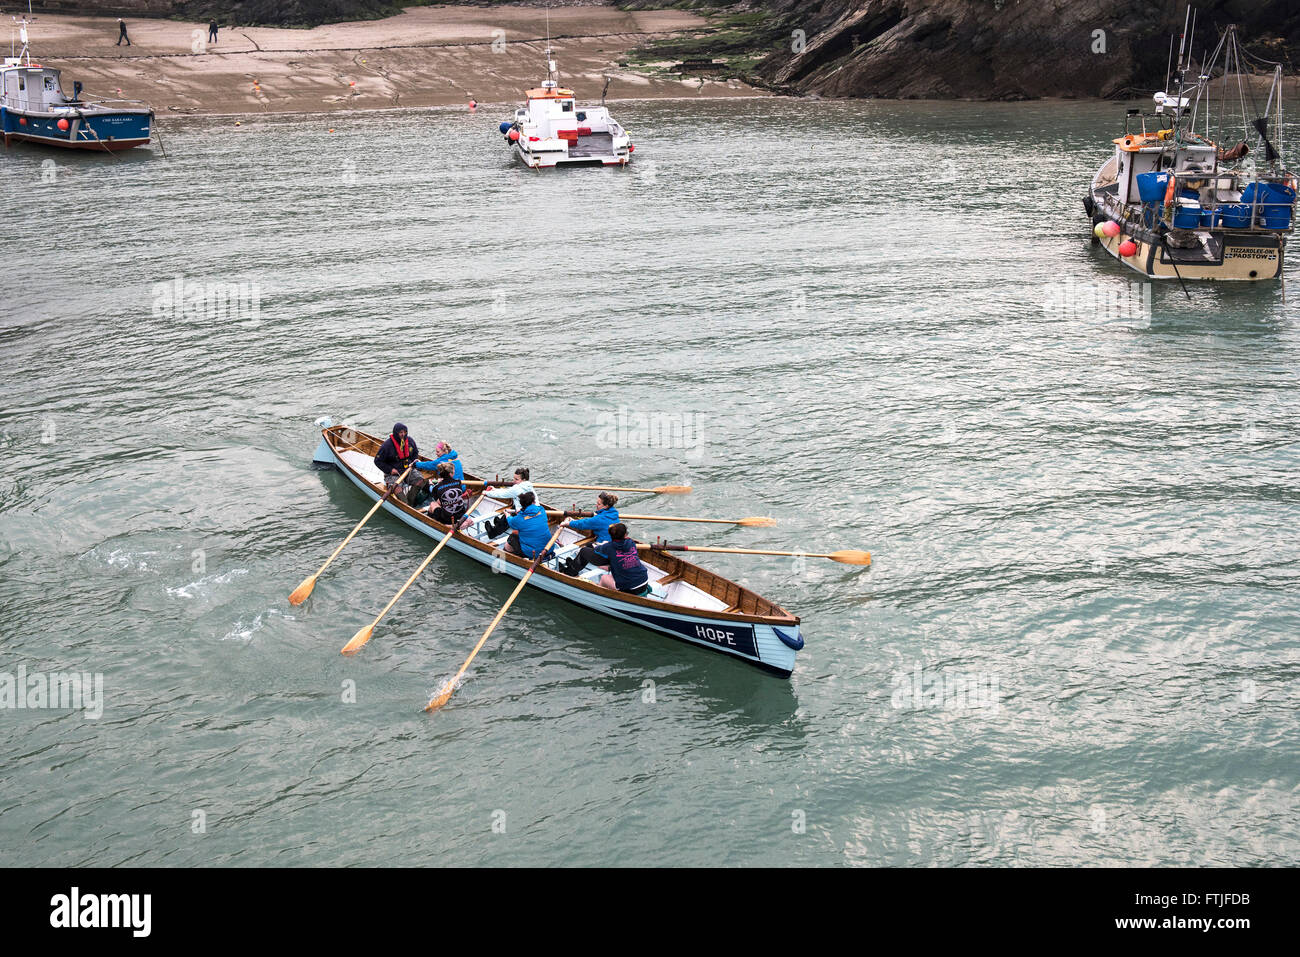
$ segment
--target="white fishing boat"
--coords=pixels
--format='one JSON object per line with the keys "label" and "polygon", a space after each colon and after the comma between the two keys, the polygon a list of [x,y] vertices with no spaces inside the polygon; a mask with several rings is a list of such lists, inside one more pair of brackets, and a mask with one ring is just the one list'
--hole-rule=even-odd
{"label": "white fishing boat", "polygon": [[527,166],[537,169],[569,165],[625,166],[629,161],[635,148],[627,131],[613,119],[605,105],[605,94],[603,90],[600,106],[579,107],[573,90],[559,87],[557,67],[548,42],[547,57],[547,79],[538,87],[526,91],[526,103],[516,111],[514,119],[501,122],[499,128],[510,147]]}
{"label": "white fishing boat", "polygon": [[[791,675],[797,651],[804,645],[799,618],[752,591],[666,551],[651,548],[640,553],[649,574],[650,594],[643,597],[602,587],[598,583],[603,570],[590,565],[573,576],[559,571],[582,547],[595,541],[589,533],[563,528],[556,542],[554,558],[539,564],[528,585],[612,618],[735,658],[782,677]],[[383,475],[373,462],[383,439],[321,420],[321,439],[313,458],[315,463],[337,467],[372,502],[382,499],[385,491]],[[507,506],[486,498],[470,513],[471,524],[454,534],[447,547],[518,580],[528,572],[531,562],[503,551],[507,533],[493,534],[490,527]],[[390,496],[382,506],[389,514],[430,538],[443,538],[451,529],[424,512]],[[466,472],[465,479],[472,482],[475,477]]]}
{"label": "white fishing boat", "polygon": [[1128,110],[1124,135],[1113,140],[1114,154],[1097,173],[1083,202],[1102,248],[1122,263],[1152,279],[1257,281],[1281,277],[1287,237],[1292,233],[1297,181],[1282,157],[1282,66],[1272,63],[1272,81],[1265,99],[1255,87],[1246,65],[1262,62],[1242,50],[1235,25],[1228,27],[1209,59],[1198,68],[1195,82],[1189,82],[1195,25],[1190,8],[1178,52],[1175,91],[1155,93],[1153,111]]}

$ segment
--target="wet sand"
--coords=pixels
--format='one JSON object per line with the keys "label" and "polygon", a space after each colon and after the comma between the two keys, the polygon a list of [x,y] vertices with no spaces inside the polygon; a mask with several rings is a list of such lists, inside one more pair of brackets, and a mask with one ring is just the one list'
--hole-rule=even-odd
{"label": "wet sand", "polygon": [[[135,98],[150,103],[161,116],[170,113],[217,114],[300,112],[460,105],[472,97],[482,104],[518,103],[522,90],[536,85],[545,76],[546,9],[539,7],[414,7],[385,20],[331,24],[308,30],[277,28],[222,28],[216,44],[207,44],[207,24],[128,18],[132,46],[118,45],[116,19],[40,14],[30,28],[33,61],[63,69],[65,89],[79,79],[90,96]],[[692,31],[707,25],[701,17],[679,10],[623,11],[608,6],[552,8],[549,27],[562,82],[584,99],[599,98],[606,74],[612,76],[608,98],[756,96],[768,95],[736,81],[648,77],[616,63],[650,36]]]}

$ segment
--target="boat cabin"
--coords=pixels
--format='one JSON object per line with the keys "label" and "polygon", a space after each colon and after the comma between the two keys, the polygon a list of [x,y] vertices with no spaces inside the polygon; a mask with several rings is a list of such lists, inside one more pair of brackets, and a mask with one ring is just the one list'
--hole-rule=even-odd
{"label": "boat cabin", "polygon": [[0,68],[0,102],[9,109],[22,112],[43,112],[77,102],[76,97],[68,97],[62,89],[59,69],[45,68],[35,64],[21,65],[7,58],[4,68]]}

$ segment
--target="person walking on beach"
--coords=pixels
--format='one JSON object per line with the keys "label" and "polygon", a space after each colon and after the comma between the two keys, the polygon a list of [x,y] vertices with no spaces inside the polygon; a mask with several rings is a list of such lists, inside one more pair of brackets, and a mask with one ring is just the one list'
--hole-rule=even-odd
{"label": "person walking on beach", "polygon": [[131,41],[128,35],[126,22],[122,18],[118,18],[119,27],[120,31],[118,40],[116,45],[120,46],[124,39],[129,47],[132,45]]}
{"label": "person walking on beach", "polygon": [[214,19],[210,21],[208,32],[208,38],[211,43],[216,44],[218,41],[218,22]]}

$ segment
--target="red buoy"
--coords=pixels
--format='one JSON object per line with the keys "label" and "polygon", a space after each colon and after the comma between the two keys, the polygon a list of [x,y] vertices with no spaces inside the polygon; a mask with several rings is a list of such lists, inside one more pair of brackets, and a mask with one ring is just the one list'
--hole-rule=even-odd
{"label": "red buoy", "polygon": [[629,143],[628,148],[629,153],[630,153],[634,152],[634,148],[635,150],[634,144]]}
{"label": "red buoy", "polygon": [[1138,250],[1137,244],[1130,240],[1125,240],[1119,245],[1118,250],[1119,254],[1123,257],[1129,257],[1135,255]]}
{"label": "red buoy", "polygon": [[27,119],[24,117],[19,117],[19,126],[27,126]]}
{"label": "red buoy", "polygon": [[66,118],[60,118],[56,124],[59,130],[66,132],[69,128],[70,124],[68,122]]}
{"label": "red buoy", "polygon": [[517,142],[520,137],[520,132],[516,129],[511,129],[507,135],[509,140],[513,142]]}

